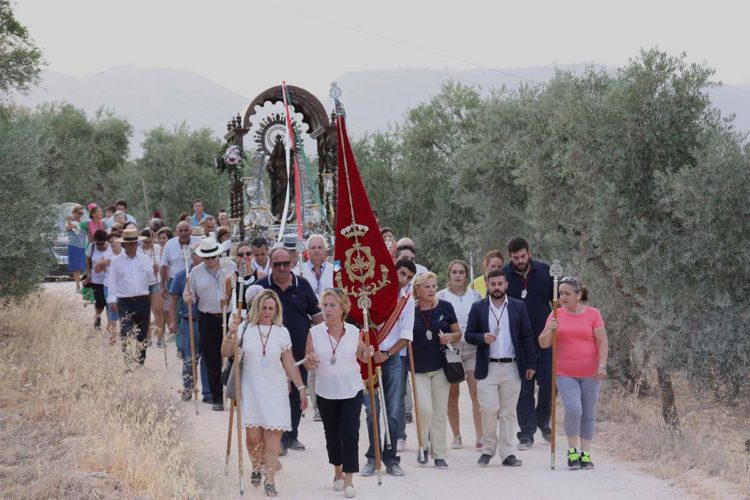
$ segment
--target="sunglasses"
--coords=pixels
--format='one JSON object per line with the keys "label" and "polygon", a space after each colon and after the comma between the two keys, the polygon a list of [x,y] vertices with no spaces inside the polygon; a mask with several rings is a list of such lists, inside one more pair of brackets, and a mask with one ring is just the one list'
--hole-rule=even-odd
{"label": "sunglasses", "polygon": [[274,262],[273,265],[274,268],[290,267],[291,264],[290,261],[285,261],[283,262]]}

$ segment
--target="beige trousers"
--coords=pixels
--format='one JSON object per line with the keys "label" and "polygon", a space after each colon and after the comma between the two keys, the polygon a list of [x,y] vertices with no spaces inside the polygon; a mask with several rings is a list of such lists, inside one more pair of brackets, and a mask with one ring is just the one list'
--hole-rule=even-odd
{"label": "beige trousers", "polygon": [[517,425],[516,408],[521,388],[521,382],[516,363],[502,363],[490,362],[487,378],[477,381],[478,400],[480,407],[482,427],[482,453],[494,456],[499,447],[499,456],[504,460],[508,456],[513,454],[514,435]]}
{"label": "beige trousers", "polygon": [[447,380],[442,369],[434,371],[415,374],[417,399],[419,408],[418,418],[420,423],[423,443],[427,443],[428,434],[429,432],[431,459],[445,458],[447,450],[446,429],[448,400],[450,385]]}

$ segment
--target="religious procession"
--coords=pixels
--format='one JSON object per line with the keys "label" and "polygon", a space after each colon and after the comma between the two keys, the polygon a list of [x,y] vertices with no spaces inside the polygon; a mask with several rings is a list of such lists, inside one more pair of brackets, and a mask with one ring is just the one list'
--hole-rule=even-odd
{"label": "religious procession", "polygon": [[[550,468],[595,469],[593,441],[600,387],[607,375],[608,341],[601,311],[586,304],[590,291],[576,276],[563,276],[562,265],[533,258],[533,243],[522,235],[513,235],[483,256],[478,277],[467,260],[451,260],[440,284],[437,272],[422,265],[413,240],[395,234],[371,207],[348,136],[340,89],[333,83],[330,95],[336,105],[329,118],[316,98],[286,83],[263,92],[256,101],[281,101],[285,113],[258,135],[264,155],[256,178],[242,180],[243,144],[254,105],[228,123],[227,146],[219,161],[242,191],[233,191],[230,210],[205,206],[201,199],[189,200],[172,230],[157,209],[142,225],[129,213],[126,199],[103,208],[95,202],[73,206],[66,220],[69,268],[78,292],[94,305],[93,328],[103,333],[135,370],[149,356],[162,356],[167,367],[174,339],[182,383],[181,400],[193,404],[195,413],[208,410],[227,414],[226,471],[238,466],[240,495],[244,494],[246,469],[251,487],[261,489],[265,496],[284,495],[283,456],[306,452],[299,425],[304,414],[321,423],[328,457],[330,488],[348,498],[356,497],[354,477],[408,477],[410,467],[449,469],[452,449],[474,449],[477,467],[487,467],[494,461],[507,468],[522,467],[524,453],[542,441],[550,450]],[[320,149],[331,152],[320,157],[321,186],[300,173],[307,164],[289,105],[313,122]],[[556,464],[556,393],[565,411],[562,464]],[[460,391],[468,391],[472,433],[460,433]],[[265,202],[262,171],[270,173],[270,203]],[[360,449],[361,432],[366,432],[368,449]],[[407,424],[413,424],[417,433],[407,439]],[[252,203],[246,214],[245,193]],[[206,208],[220,209],[214,218]],[[364,412],[366,429],[359,428]]]}

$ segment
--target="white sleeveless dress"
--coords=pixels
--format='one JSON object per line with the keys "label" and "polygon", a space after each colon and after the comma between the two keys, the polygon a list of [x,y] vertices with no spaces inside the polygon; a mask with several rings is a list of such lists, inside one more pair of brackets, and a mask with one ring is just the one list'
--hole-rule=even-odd
{"label": "white sleeveless dress", "polygon": [[281,352],[291,348],[290,334],[285,327],[272,326],[265,348],[265,362],[260,331],[264,337],[269,331],[269,326],[249,325],[245,330],[245,321],[238,327],[243,339],[242,344],[243,356],[241,378],[242,425],[246,427],[260,427],[264,429],[287,431],[291,430],[291,417],[287,377],[281,362]]}

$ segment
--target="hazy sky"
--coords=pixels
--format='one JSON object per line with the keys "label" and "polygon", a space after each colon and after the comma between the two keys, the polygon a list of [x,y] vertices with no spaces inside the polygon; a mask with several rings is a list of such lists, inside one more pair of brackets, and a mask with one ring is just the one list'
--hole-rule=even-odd
{"label": "hazy sky", "polygon": [[505,68],[588,62],[615,66],[624,64],[641,49],[656,46],[675,55],[685,51],[691,61],[708,63],[717,70],[717,78],[728,84],[750,83],[748,9],[741,1],[591,1],[441,1],[377,0],[373,2],[309,0],[305,1],[145,0],[19,0],[14,7],[18,19],[27,26],[43,50],[50,69],[76,76],[86,76],[116,65],[191,69],[249,98],[283,80],[309,89],[320,97],[326,96],[329,82],[347,71],[411,67],[470,69],[482,67]]}

